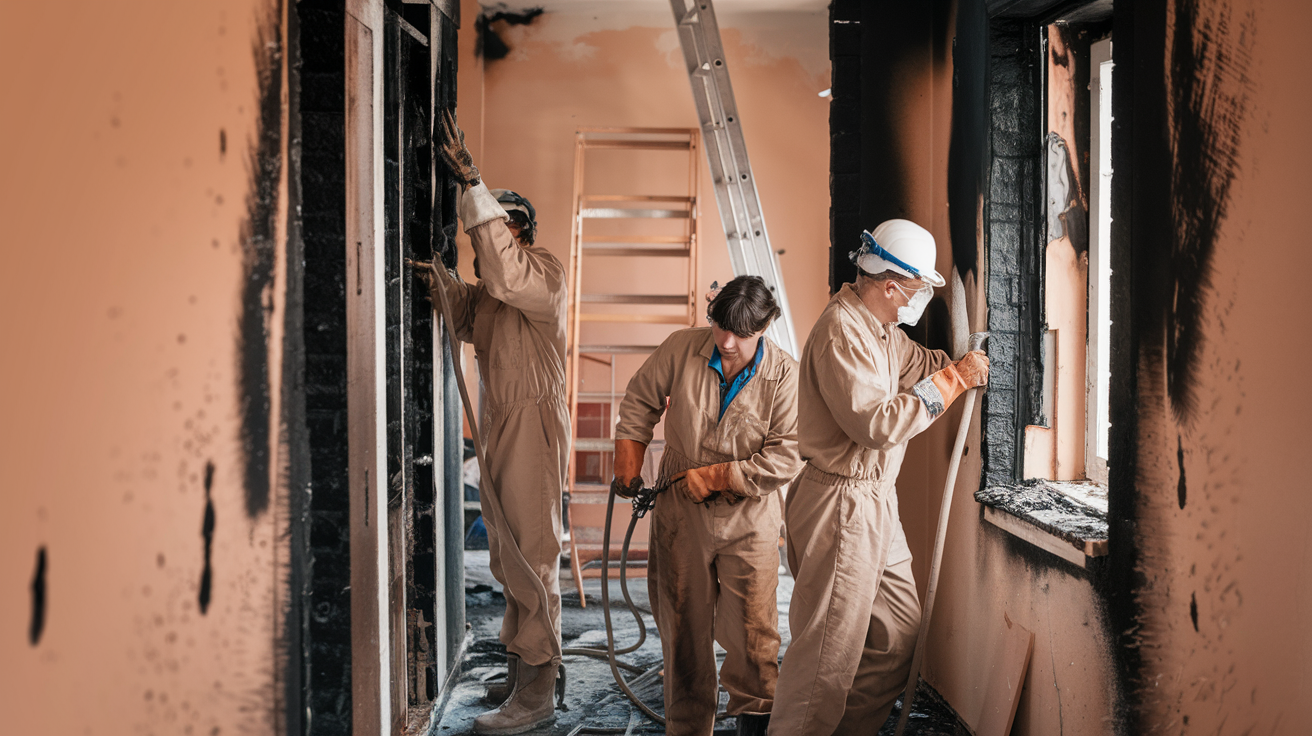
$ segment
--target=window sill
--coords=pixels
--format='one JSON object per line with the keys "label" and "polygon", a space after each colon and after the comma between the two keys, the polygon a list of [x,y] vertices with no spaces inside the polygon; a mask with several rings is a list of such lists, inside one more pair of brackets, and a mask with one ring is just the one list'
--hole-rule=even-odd
{"label": "window sill", "polygon": [[1091,483],[1028,480],[1017,484],[992,486],[976,492],[975,499],[984,506],[984,519],[1017,537],[1078,566],[1088,568],[1091,559],[1107,555],[1108,548],[1108,528],[1105,490]]}

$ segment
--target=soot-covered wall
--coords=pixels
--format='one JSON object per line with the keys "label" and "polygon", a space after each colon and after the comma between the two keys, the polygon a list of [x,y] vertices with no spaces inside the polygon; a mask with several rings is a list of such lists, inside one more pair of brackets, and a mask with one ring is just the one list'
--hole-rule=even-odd
{"label": "soot-covered wall", "polygon": [[[10,248],[0,276],[0,323],[7,345],[0,353],[0,460],[6,468],[0,536],[0,696],[7,733],[266,733],[298,730],[300,708],[287,705],[295,683],[296,565],[290,554],[290,477],[286,273],[286,6],[275,1],[222,0],[203,4],[144,2],[65,8],[36,4],[8,7],[0,38],[6,105],[0,214]],[[64,53],[50,53],[50,28],[57,28]]]}
{"label": "soot-covered wall", "polygon": [[1301,50],[1312,7],[1241,0],[1174,0],[1117,7],[1115,23],[1114,160],[1113,284],[1122,303],[1113,302],[1113,371],[1134,390],[1112,406],[1112,553],[1130,595],[1114,608],[1134,689],[1134,730],[1139,733],[1305,733],[1312,729],[1312,704],[1305,695],[1312,667],[1312,637],[1304,607],[1312,588],[1308,539],[1312,510],[1303,466],[1312,396],[1282,379],[1290,366],[1306,364],[1311,349],[1296,326],[1312,306],[1303,278],[1312,264],[1298,211],[1312,183],[1312,146],[1304,133],[1312,105],[1307,83],[1312,65]]}
{"label": "soot-covered wall", "polygon": [[345,241],[346,177],[344,122],[345,97],[344,14],[342,2],[306,0],[297,4],[299,59],[295,105],[300,127],[300,153],[296,179],[300,187],[300,228],[304,259],[303,286],[305,308],[302,317],[305,371],[304,395],[308,484],[305,540],[300,552],[306,560],[303,668],[305,705],[310,714],[307,732],[314,734],[349,734],[351,727],[350,571],[346,371],[346,245]]}

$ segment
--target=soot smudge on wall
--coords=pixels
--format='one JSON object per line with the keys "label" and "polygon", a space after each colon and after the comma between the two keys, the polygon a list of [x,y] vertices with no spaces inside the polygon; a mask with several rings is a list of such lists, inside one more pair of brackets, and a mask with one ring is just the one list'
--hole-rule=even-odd
{"label": "soot smudge on wall", "polygon": [[203,562],[202,573],[199,585],[198,602],[199,611],[202,615],[206,614],[211,600],[212,588],[212,546],[216,520],[214,507],[211,494],[214,471],[214,466],[212,462],[207,462],[205,471],[204,486],[206,500],[202,526],[203,550]]}
{"label": "soot smudge on wall", "polygon": [[1174,6],[1174,24],[1169,30],[1171,45],[1167,60],[1168,134],[1172,151],[1171,194],[1172,241],[1169,267],[1170,293],[1166,295],[1167,391],[1176,420],[1188,426],[1198,411],[1194,390],[1195,378],[1200,368],[1205,295],[1211,284],[1213,255],[1230,198],[1230,188],[1239,170],[1238,152],[1248,105],[1248,76],[1255,22],[1251,12],[1235,24],[1229,4],[1221,4],[1209,14],[1201,10],[1199,0],[1179,0]]}
{"label": "soot smudge on wall", "polygon": [[46,550],[44,546],[38,548],[36,559],[36,565],[31,585],[31,602],[32,606],[29,633],[29,641],[32,646],[36,646],[39,642],[44,629],[46,609],[46,575],[47,561]]}
{"label": "soot smudge on wall", "polygon": [[241,228],[242,270],[241,302],[237,340],[240,437],[244,460],[245,511],[253,519],[268,508],[270,497],[271,391],[269,373],[269,323],[272,316],[277,226],[278,188],[281,171],[281,104],[282,86],[281,3],[273,3],[257,25],[253,48],[258,79],[258,116],[255,136],[249,152],[246,218]]}

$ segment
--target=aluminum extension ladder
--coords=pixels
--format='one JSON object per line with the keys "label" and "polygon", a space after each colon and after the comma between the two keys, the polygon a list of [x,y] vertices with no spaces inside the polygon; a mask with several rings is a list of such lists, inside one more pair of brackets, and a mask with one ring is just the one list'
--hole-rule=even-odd
{"label": "aluminum extension ladder", "polygon": [[771,247],[737,111],[712,0],[670,0],[699,118],[719,212],[732,265],[735,275],[758,275],[772,291],[782,314],[766,332],[773,341],[792,356],[800,357],[790,310],[776,254]]}

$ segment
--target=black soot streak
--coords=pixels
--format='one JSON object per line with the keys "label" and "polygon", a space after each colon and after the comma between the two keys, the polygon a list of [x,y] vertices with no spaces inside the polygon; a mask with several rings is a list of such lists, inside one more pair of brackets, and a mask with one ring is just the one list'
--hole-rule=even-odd
{"label": "black soot streak", "polygon": [[1195,632],[1199,632],[1198,616],[1198,612],[1196,598],[1196,594],[1192,593],[1191,592],[1190,615]]}
{"label": "black soot streak", "polygon": [[1178,502],[1181,509],[1185,507],[1186,503],[1187,491],[1182,442],[1182,438],[1177,434],[1178,449],[1177,450],[1177,458],[1179,469],[1178,494]]}
{"label": "black soot streak", "polygon": [[498,11],[480,14],[475,23],[476,36],[475,55],[493,61],[505,58],[511,49],[490,25],[501,20],[510,25],[528,25],[545,12],[543,7],[532,7],[521,12],[505,11]]}
{"label": "black soot streak", "polygon": [[45,546],[38,547],[36,558],[36,566],[31,585],[32,605],[32,613],[29,632],[29,641],[32,646],[36,646],[39,642],[44,629],[46,609],[46,578],[47,558]]}
{"label": "black soot streak", "polygon": [[1231,187],[1240,169],[1239,149],[1249,106],[1249,73],[1255,23],[1251,13],[1234,24],[1229,3],[1201,3],[1197,0],[1180,0],[1176,8],[1169,64],[1168,85],[1173,168],[1171,178],[1171,213],[1174,241],[1171,245],[1169,270],[1172,279],[1167,318],[1167,390],[1177,422],[1190,423],[1197,413],[1194,385],[1200,369],[1206,294],[1210,288],[1215,248],[1231,196]]}
{"label": "black soot streak", "polygon": [[268,508],[270,494],[271,390],[269,372],[269,322],[272,316],[274,273],[277,242],[278,186],[281,170],[281,69],[282,59],[280,10],[272,9],[258,25],[253,47],[259,89],[257,131],[249,154],[246,217],[240,232],[242,260],[241,308],[237,340],[240,437],[244,460],[245,511],[250,518],[256,518]]}
{"label": "black soot streak", "polygon": [[211,563],[213,538],[215,527],[215,513],[211,494],[214,471],[214,466],[212,462],[207,462],[205,473],[204,486],[206,501],[202,527],[203,549],[203,568],[199,587],[198,602],[199,610],[202,615],[206,614],[211,600],[212,586],[212,568]]}

